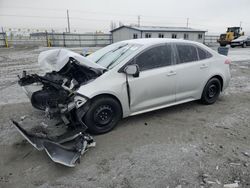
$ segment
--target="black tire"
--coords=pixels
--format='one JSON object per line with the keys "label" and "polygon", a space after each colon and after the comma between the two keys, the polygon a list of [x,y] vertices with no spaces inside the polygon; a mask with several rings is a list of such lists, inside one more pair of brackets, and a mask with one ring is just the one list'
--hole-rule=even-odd
{"label": "black tire", "polygon": [[89,109],[87,112],[84,117],[84,121],[87,127],[88,127],[88,131],[93,134],[101,134],[106,133],[110,131],[117,125],[119,121],[122,117],[122,111],[121,107],[119,103],[115,98],[109,97],[104,96],[102,97],[98,97],[93,100]]}
{"label": "black tire", "polygon": [[236,47],[231,45],[231,48],[235,48]]}
{"label": "black tire", "polygon": [[213,78],[209,80],[205,86],[203,90],[202,96],[201,98],[201,102],[204,104],[209,105],[215,103],[219,96],[221,91],[221,84],[220,80],[216,78]]}

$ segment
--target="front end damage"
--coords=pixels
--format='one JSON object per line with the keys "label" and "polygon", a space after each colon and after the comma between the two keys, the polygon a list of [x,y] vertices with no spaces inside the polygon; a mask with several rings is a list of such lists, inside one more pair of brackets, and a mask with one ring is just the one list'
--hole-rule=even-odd
{"label": "front end damage", "polygon": [[[80,55],[65,49],[57,49],[43,52],[39,55],[38,62],[46,71],[44,75],[32,74],[27,74],[26,70],[23,73],[18,82],[30,99],[32,106],[45,112],[46,117],[51,118],[59,118],[71,131],[62,135],[53,138],[30,133],[21,127],[16,121],[12,121],[14,125],[24,138],[38,150],[45,150],[51,159],[55,162],[71,167],[75,166],[76,162],[80,160],[80,156],[87,151],[88,148],[95,145],[92,137],[85,133],[87,127],[82,120],[88,108],[90,102],[87,97],[78,94],[77,91],[81,86],[89,83],[104,73],[105,69],[96,64],[91,62],[86,58]],[[67,145],[71,142],[70,146]]]}

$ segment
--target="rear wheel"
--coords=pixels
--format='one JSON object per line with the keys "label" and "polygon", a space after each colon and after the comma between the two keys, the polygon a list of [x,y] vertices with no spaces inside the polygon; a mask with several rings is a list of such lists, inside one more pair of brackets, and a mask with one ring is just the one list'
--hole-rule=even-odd
{"label": "rear wheel", "polygon": [[93,101],[90,108],[84,117],[84,121],[86,124],[90,133],[97,134],[102,134],[111,131],[117,124],[122,117],[122,110],[120,105],[119,102],[111,97],[105,97],[107,96],[103,97],[99,97],[93,100]]}
{"label": "rear wheel", "polygon": [[201,101],[203,104],[207,104],[207,105],[215,103],[218,98],[220,94],[221,89],[221,85],[220,80],[216,78],[213,78],[209,80],[204,88],[201,99]]}

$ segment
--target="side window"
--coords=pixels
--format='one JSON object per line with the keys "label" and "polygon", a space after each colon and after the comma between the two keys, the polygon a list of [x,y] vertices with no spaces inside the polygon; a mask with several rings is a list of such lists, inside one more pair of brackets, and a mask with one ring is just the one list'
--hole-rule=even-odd
{"label": "side window", "polygon": [[177,34],[172,34],[172,38],[177,38]]}
{"label": "side window", "polygon": [[167,66],[171,65],[172,61],[172,49],[170,45],[163,45],[165,46],[160,46],[154,47],[146,51],[139,55],[136,59],[136,65],[137,63],[141,71],[147,70],[155,68]]}
{"label": "side window", "polygon": [[164,38],[164,34],[160,33],[159,33],[158,37],[160,38]]}
{"label": "side window", "polygon": [[208,58],[212,57],[212,55],[207,51],[206,50],[199,47],[197,47],[198,54],[199,56],[199,60],[207,59]]}
{"label": "side window", "polygon": [[145,36],[145,38],[151,38],[151,33],[146,33]]}
{"label": "side window", "polygon": [[189,38],[187,33],[184,33],[184,39],[188,39]]}
{"label": "side window", "polygon": [[179,56],[179,63],[185,63],[194,61],[198,61],[198,57],[196,48],[194,46],[190,45],[180,44],[176,44],[177,51]]}

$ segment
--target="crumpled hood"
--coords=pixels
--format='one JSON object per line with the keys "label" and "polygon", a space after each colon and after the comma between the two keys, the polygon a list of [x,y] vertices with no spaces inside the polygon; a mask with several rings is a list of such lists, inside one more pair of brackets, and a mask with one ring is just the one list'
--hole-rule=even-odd
{"label": "crumpled hood", "polygon": [[68,62],[70,58],[74,58],[76,60],[82,65],[86,67],[90,67],[96,69],[105,69],[105,68],[86,58],[77,53],[74,52],[67,49],[53,49],[51,50],[45,51],[40,53],[38,57],[38,62],[40,66],[46,70],[51,71],[55,71],[57,72],[61,70]]}

